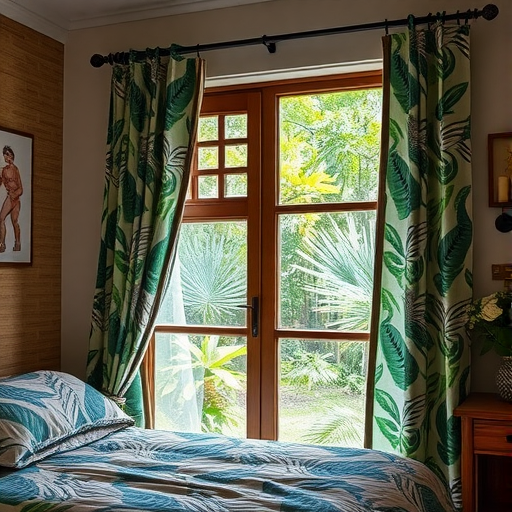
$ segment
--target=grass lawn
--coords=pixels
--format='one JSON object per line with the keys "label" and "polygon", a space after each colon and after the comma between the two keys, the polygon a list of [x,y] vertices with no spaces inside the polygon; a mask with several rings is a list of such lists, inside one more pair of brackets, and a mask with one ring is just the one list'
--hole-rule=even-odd
{"label": "grass lawn", "polygon": [[355,422],[351,421],[352,425],[359,434],[360,442],[340,442],[335,444],[342,446],[349,446],[362,447],[363,443],[364,421],[364,394],[346,394],[340,388],[330,387],[314,389],[310,391],[301,388],[281,386],[279,429],[279,441],[305,442],[303,436],[311,431],[311,427],[326,417],[334,407],[341,407],[349,409],[355,412],[360,420]]}
{"label": "grass lawn", "polygon": [[[312,390],[302,387],[282,385],[280,389],[279,412],[279,441],[309,443],[310,441],[304,437],[316,426],[327,418],[339,408],[347,409],[353,412],[348,423],[348,428],[356,435],[356,439],[340,440],[328,444],[340,446],[363,447],[364,419],[364,394],[349,394],[342,387],[316,387]],[[240,394],[238,402],[233,412],[240,418],[238,426],[230,428],[225,426],[222,433],[226,435],[243,438],[246,434],[245,411],[245,394]],[[172,430],[182,430],[175,424],[172,414],[168,416],[159,410],[157,428]]]}

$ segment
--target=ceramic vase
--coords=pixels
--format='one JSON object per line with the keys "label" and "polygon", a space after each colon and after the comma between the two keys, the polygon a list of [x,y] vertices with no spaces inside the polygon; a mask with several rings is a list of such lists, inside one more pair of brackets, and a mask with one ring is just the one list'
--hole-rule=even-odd
{"label": "ceramic vase", "polygon": [[512,402],[512,356],[504,356],[502,359],[502,363],[497,372],[496,377],[496,382],[498,389],[499,394],[502,399],[509,402]]}

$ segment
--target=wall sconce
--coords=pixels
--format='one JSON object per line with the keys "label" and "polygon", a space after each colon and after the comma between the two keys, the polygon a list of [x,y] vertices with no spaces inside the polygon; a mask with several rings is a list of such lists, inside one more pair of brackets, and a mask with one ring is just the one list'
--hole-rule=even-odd
{"label": "wall sconce", "polygon": [[502,213],[496,218],[495,225],[497,230],[504,233],[512,231],[512,132],[507,132],[503,133],[488,134],[488,168],[489,202],[489,207],[502,207]]}
{"label": "wall sconce", "polygon": [[512,132],[506,133],[497,133],[488,135],[488,162],[489,184],[489,207],[512,207]]}

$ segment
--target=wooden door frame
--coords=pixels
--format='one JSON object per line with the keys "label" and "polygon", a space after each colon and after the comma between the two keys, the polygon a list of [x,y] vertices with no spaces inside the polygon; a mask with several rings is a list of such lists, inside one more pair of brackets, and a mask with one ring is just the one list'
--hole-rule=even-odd
{"label": "wooden door frame", "polygon": [[[223,328],[223,332],[247,336],[248,351],[247,368],[251,370],[251,378],[247,383],[247,403],[252,405],[248,408],[247,425],[247,436],[253,438],[278,439],[279,373],[279,339],[289,337],[308,339],[369,341],[369,333],[337,333],[333,331],[291,330],[279,329],[277,325],[277,309],[278,305],[277,288],[277,255],[278,222],[279,214],[290,210],[294,212],[325,211],[375,210],[377,201],[362,203],[344,203],[343,208],[339,210],[331,204],[286,206],[277,204],[279,181],[277,170],[279,163],[279,100],[281,96],[335,91],[377,88],[382,87],[382,71],[367,71],[348,75],[275,81],[261,84],[249,84],[206,89],[203,115],[217,112],[208,110],[208,98],[227,99],[233,111],[243,108],[242,94],[247,94],[246,107],[254,113],[249,117],[248,130],[260,147],[257,155],[250,156],[249,169],[260,169],[261,173],[248,173],[250,195],[244,205],[241,200],[235,210],[220,203],[204,206],[199,203],[186,204],[185,219],[192,217],[196,220],[249,219],[248,232],[248,247],[261,247],[260,251],[248,250],[248,268],[257,270],[249,274],[247,298],[260,296],[260,330],[258,338],[251,338],[248,326],[244,330]],[[201,334],[207,334],[210,329],[201,327]],[[152,344],[148,350],[148,360],[151,361]],[[146,378],[151,378],[151,369],[148,369]],[[257,110],[262,113],[255,116]],[[151,340],[154,345],[154,333]]]}

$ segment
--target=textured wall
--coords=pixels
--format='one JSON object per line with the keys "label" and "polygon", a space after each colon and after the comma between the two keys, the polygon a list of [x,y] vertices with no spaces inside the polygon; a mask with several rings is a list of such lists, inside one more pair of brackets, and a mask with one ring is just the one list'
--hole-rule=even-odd
{"label": "textured wall", "polygon": [[[33,149],[32,206],[32,266],[0,264],[0,375],[23,372],[37,369],[60,369],[61,319],[61,299],[62,148],[63,108],[63,72],[64,48],[62,44],[0,15],[0,47],[2,51],[2,60],[0,66],[0,127],[29,133],[34,136]],[[10,218],[7,218],[7,230],[11,229]],[[22,208],[28,208],[29,204],[24,204],[22,195]],[[2,158],[0,166],[4,165]]]}

